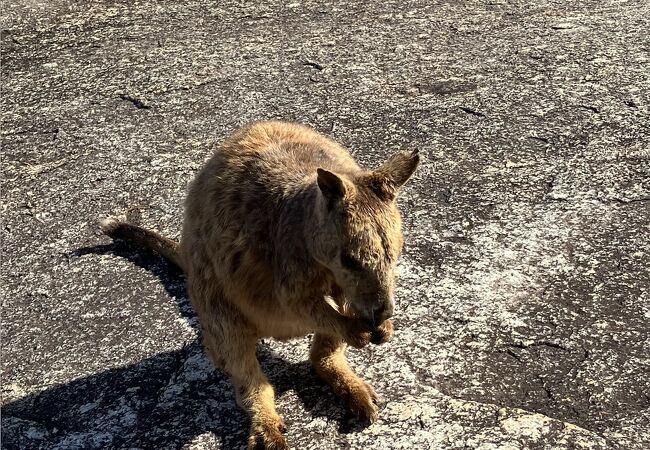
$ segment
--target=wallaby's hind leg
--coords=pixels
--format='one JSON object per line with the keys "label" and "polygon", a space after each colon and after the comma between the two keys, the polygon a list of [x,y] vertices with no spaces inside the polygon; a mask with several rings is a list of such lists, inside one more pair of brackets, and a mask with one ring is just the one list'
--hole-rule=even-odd
{"label": "wallaby's hind leg", "polygon": [[347,345],[341,338],[319,333],[315,333],[310,354],[311,362],[318,375],[333,388],[334,392],[346,402],[348,407],[360,420],[374,422],[378,418],[377,395],[372,387],[353,372],[346,360],[345,353]]}
{"label": "wallaby's hind leg", "polygon": [[[262,371],[256,356],[257,337],[250,332],[243,320],[238,319],[235,311],[215,311],[208,315],[201,316],[208,322],[202,324],[204,345],[215,365],[229,375],[234,386],[237,403],[249,414],[251,421],[251,428],[248,444],[249,450],[289,450],[288,444],[283,434],[286,430],[283,420],[276,412],[274,400],[274,389]],[[219,313],[225,313],[220,318]]]}

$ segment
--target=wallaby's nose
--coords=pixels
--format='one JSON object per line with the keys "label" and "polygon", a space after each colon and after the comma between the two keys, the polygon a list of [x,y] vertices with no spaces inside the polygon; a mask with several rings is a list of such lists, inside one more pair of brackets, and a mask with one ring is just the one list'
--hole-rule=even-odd
{"label": "wallaby's nose", "polygon": [[393,306],[392,302],[386,302],[379,305],[373,310],[373,318],[374,324],[378,326],[393,315]]}

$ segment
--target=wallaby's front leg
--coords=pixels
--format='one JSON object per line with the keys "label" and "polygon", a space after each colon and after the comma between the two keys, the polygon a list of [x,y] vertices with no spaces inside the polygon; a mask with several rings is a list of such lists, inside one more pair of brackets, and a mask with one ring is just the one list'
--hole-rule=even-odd
{"label": "wallaby's front leg", "polygon": [[310,359],[313,366],[319,376],[333,388],[334,392],[346,402],[350,411],[363,421],[375,422],[378,417],[377,396],[372,387],[353,372],[347,362],[345,354],[346,345],[341,338],[324,334],[316,333],[313,338]]}
{"label": "wallaby's front leg", "polygon": [[[228,323],[226,327],[215,327],[210,325],[203,327],[204,333],[204,343],[215,364],[231,377],[235,390],[237,402],[249,414],[251,421],[251,428],[247,446],[251,450],[288,450],[289,446],[283,434],[286,430],[285,424],[276,411],[274,401],[274,389],[262,371],[256,356],[256,339],[237,331],[237,324]],[[225,336],[221,336],[219,331],[224,328],[231,331]]]}

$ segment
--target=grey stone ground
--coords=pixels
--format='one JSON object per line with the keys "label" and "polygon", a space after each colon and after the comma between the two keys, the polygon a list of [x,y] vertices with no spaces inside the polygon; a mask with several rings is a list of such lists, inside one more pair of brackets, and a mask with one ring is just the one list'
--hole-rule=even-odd
{"label": "grey stone ground", "polygon": [[375,385],[385,402],[379,423],[363,429],[306,365],[308,338],[286,343],[264,342],[259,355],[276,388],[278,408],[289,425],[288,439],[296,449],[461,449],[650,448],[650,80],[650,4],[646,1],[495,1],[295,2],[266,2],[264,7],[224,1],[5,0],[2,13],[2,253],[2,448],[144,448],[235,449],[245,445],[246,419],[236,407],[228,379],[213,370],[201,350],[181,276],[160,259],[111,242],[97,232],[97,218],[124,212],[173,237],[179,234],[185,186],[219,140],[242,123],[261,118],[282,118],[310,124],[347,145],[364,164],[374,165],[392,150],[420,148],[424,163],[401,200],[408,246],[400,264],[396,336],[392,344],[350,352],[357,370]]}

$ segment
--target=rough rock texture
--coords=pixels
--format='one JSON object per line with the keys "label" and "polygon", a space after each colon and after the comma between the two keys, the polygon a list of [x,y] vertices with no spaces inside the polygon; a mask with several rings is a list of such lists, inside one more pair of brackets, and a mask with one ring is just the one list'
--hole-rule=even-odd
{"label": "rough rock texture", "polygon": [[97,219],[122,212],[173,237],[179,236],[184,190],[217,141],[246,121],[276,117],[310,124],[348,146],[364,165],[373,166],[393,150],[419,148],[424,162],[402,197],[407,247],[400,264],[395,340],[388,345],[349,352],[353,364],[385,399],[380,421],[366,429],[354,421],[307,365],[308,337],[287,343],[261,342],[260,359],[277,389],[277,406],[289,425],[288,439],[296,449],[463,449],[650,449],[650,4],[646,0],[408,1],[370,2],[268,2],[257,8],[244,1],[27,0],[2,2],[2,447],[7,449],[176,448],[198,449],[239,448],[245,445],[246,419],[235,405],[229,381],[213,369],[202,352],[181,276],[160,259],[114,243],[98,233]]}

